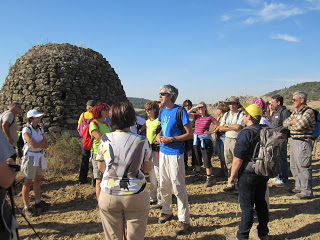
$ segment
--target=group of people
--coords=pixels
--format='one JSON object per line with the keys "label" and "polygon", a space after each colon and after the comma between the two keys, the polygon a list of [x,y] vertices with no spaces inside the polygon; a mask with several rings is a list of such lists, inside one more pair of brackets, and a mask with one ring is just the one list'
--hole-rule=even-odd
{"label": "group of people", "polygon": [[[192,163],[195,172],[193,182],[200,181],[200,168],[204,165],[207,177],[204,187],[212,187],[216,180],[212,167],[211,159],[214,151],[214,140],[221,167],[218,176],[228,176],[228,181],[223,191],[238,191],[241,210],[241,222],[236,236],[229,239],[248,239],[253,220],[254,205],[258,216],[259,224],[255,233],[261,239],[268,239],[268,231],[269,212],[266,197],[268,177],[259,175],[247,167],[254,155],[254,147],[260,140],[259,130],[266,125],[285,134],[286,138],[281,147],[281,169],[279,175],[271,180],[276,184],[285,184],[288,178],[289,172],[287,157],[287,138],[291,135],[291,149],[290,168],[295,180],[295,188],[289,190],[300,199],[311,199],[313,195],[311,182],[312,178],[311,166],[312,134],[316,124],[313,110],[307,106],[307,95],[303,92],[294,92],[292,101],[295,109],[292,113],[283,106],[283,98],[278,95],[273,96],[268,103],[259,98],[251,103],[240,103],[239,99],[233,96],[217,107],[217,119],[208,113],[206,104],[202,102],[193,107],[190,100],[185,100],[182,107],[175,104],[178,94],[178,89],[170,84],[160,87],[159,100],[144,104],[148,119],[142,126],[137,122],[137,118],[133,105],[129,102],[115,103],[111,107],[105,103],[94,104],[93,99],[87,102],[87,111],[80,115],[77,129],[82,138],[87,130],[92,139],[92,145],[90,150],[83,149],[83,156],[80,168],[79,184],[87,183],[89,164],[91,158],[94,183],[99,210],[106,239],[121,239],[125,234],[128,239],[143,239],[146,231],[149,208],[161,208],[161,213],[157,223],[165,223],[173,218],[172,199],[172,190],[177,199],[178,215],[179,222],[174,230],[176,235],[186,232],[190,227],[190,217],[185,178],[185,173],[188,162],[188,153],[192,153]],[[27,112],[27,124],[21,132],[25,144],[23,154],[21,168],[25,178],[22,190],[24,206],[23,211],[26,216],[32,216],[29,206],[29,196],[30,186],[34,181],[35,208],[47,209],[50,205],[42,200],[40,188],[42,177],[45,173],[46,163],[43,150],[49,146],[43,131],[39,124],[43,115],[35,109]],[[2,189],[11,185],[15,175],[7,166],[15,163],[15,153],[14,149],[17,138],[16,134],[17,128],[14,116],[20,113],[21,104],[15,102],[0,116],[1,126],[0,136],[1,144],[5,139],[8,143],[0,145],[7,151],[1,151],[0,170],[9,174],[7,182],[0,181],[2,201]],[[150,192],[145,176],[147,172],[150,180]],[[137,126],[137,132],[132,132],[132,126]],[[146,128],[146,137],[141,134]]]}
{"label": "group of people", "polygon": [[[48,143],[43,130],[39,125],[43,114],[34,109],[27,112],[27,122],[21,133],[24,144],[23,151],[23,155],[21,159],[21,170],[24,176],[24,180],[22,188],[22,198],[24,206],[22,211],[26,217],[29,217],[36,213],[48,210],[50,204],[41,199],[41,180],[47,166],[46,160],[44,156],[44,149],[48,147]],[[13,194],[12,185],[15,178],[15,171],[13,174],[13,169],[19,172],[20,168],[16,162],[17,155],[16,150],[18,138],[18,126],[15,117],[17,115],[21,112],[21,103],[15,102],[8,106],[8,110],[3,112],[0,116],[0,120],[1,128],[0,132],[1,148],[1,174],[1,217],[0,221],[1,229],[1,239],[11,239],[14,229],[18,227],[17,223],[5,201],[6,192],[5,188],[10,187],[11,194]],[[34,206],[35,211],[31,211],[30,206],[30,199],[29,195],[32,182],[35,195],[35,202]],[[7,164],[10,166],[8,170]],[[7,182],[2,184],[3,181]]]}

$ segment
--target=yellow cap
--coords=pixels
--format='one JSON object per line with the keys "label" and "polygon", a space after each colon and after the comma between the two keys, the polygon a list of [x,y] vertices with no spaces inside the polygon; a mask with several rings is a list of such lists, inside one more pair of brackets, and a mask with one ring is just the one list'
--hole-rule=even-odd
{"label": "yellow cap", "polygon": [[244,108],[250,115],[251,116],[256,119],[257,119],[258,114],[261,118],[263,111],[262,113],[262,109],[258,106],[254,104],[244,103],[242,105]]}

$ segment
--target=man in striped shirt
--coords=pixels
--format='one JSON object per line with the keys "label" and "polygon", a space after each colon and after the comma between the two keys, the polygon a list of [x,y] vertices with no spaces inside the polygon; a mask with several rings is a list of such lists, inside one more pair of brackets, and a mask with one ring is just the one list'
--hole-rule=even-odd
{"label": "man in striped shirt", "polygon": [[291,138],[291,158],[290,169],[292,173],[295,180],[295,188],[290,190],[291,193],[296,193],[296,197],[300,199],[309,199],[313,198],[312,183],[311,156],[312,158],[312,138],[316,123],[314,113],[314,111],[306,105],[307,101],[307,93],[300,91],[296,91],[293,95],[292,101],[295,109],[291,115],[283,122],[283,126],[290,130]]}

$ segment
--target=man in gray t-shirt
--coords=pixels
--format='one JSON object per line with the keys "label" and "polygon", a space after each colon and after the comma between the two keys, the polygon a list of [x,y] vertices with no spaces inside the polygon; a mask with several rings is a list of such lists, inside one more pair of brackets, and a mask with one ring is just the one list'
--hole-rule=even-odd
{"label": "man in gray t-shirt", "polygon": [[0,119],[1,127],[5,135],[12,146],[15,147],[17,146],[18,135],[17,130],[18,132],[18,126],[14,116],[18,115],[21,111],[21,104],[16,102],[14,103],[13,103],[8,106],[8,110],[4,112],[0,115]]}

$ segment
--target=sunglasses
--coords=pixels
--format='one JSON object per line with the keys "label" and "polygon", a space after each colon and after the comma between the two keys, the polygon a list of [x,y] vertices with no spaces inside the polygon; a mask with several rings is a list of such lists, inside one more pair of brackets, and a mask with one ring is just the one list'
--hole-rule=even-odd
{"label": "sunglasses", "polygon": [[168,95],[170,94],[168,93],[160,92],[159,95],[163,96]]}
{"label": "sunglasses", "polygon": [[205,107],[203,105],[202,107],[198,107],[198,109],[201,109]]}
{"label": "sunglasses", "polygon": [[153,110],[153,108],[146,108],[145,111],[149,111]]}
{"label": "sunglasses", "polygon": [[184,105],[184,107],[188,107],[190,105]]}
{"label": "sunglasses", "polygon": [[298,99],[294,99],[293,97],[292,102],[294,102],[298,101]]}

